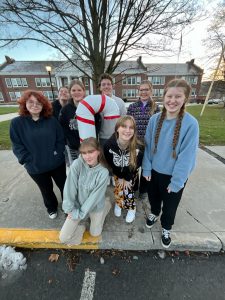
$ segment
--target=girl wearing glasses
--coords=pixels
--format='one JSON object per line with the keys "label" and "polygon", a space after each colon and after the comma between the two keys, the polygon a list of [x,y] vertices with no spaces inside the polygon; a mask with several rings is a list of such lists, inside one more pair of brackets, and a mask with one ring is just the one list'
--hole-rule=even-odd
{"label": "girl wearing glasses", "polygon": [[51,220],[57,218],[57,212],[58,202],[55,194],[53,190],[53,179],[60,191],[62,197],[64,185],[66,178],[66,172],[64,154],[64,148],[65,148],[63,131],[57,119],[52,116],[52,106],[48,99],[40,92],[32,90],[26,90],[18,101],[19,105],[19,116],[13,119],[10,126],[10,136],[12,143],[12,149],[20,164],[24,165],[29,175],[36,183],[41,191],[45,206]]}
{"label": "girl wearing glasses", "polygon": [[[152,85],[150,81],[146,80],[141,82],[139,89],[139,99],[133,103],[128,107],[127,114],[132,116],[135,120],[137,131],[137,135],[138,139],[144,143],[144,139],[146,130],[149,120],[153,114],[154,114],[160,111],[159,107],[152,98]],[[140,180],[139,189],[139,193],[138,197],[141,201],[142,200],[146,197],[147,197],[147,191],[148,183],[141,173]],[[138,183],[137,181],[136,186]]]}

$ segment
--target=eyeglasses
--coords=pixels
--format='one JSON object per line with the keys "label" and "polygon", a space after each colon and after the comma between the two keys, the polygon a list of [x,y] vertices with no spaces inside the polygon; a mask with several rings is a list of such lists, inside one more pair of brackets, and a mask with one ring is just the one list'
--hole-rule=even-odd
{"label": "eyeglasses", "polygon": [[34,105],[41,107],[43,106],[43,104],[39,102],[29,101],[26,102],[26,103],[31,106],[36,106]]}
{"label": "eyeglasses", "polygon": [[140,92],[146,92],[150,91],[150,89],[139,89]]}

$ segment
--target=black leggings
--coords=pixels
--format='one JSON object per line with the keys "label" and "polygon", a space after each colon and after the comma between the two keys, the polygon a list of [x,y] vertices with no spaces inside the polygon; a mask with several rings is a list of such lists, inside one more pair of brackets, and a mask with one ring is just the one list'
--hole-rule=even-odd
{"label": "black leggings", "polygon": [[42,194],[45,206],[46,206],[48,213],[55,212],[57,211],[58,203],[56,196],[53,190],[53,183],[52,179],[54,180],[59,189],[60,190],[62,199],[63,199],[63,192],[64,186],[66,179],[66,167],[64,162],[63,164],[58,167],[57,168],[47,172],[39,174],[29,174],[34,181],[35,181],[39,188]]}
{"label": "black leggings", "polygon": [[167,175],[161,174],[153,170],[152,171],[150,185],[149,184],[148,193],[149,200],[151,207],[151,211],[154,215],[159,216],[162,208],[161,222],[162,228],[169,230],[171,229],[174,222],[175,217],[178,206],[181,199],[184,188],[183,188],[176,193],[172,192],[168,193],[167,188],[170,185],[171,175]]}

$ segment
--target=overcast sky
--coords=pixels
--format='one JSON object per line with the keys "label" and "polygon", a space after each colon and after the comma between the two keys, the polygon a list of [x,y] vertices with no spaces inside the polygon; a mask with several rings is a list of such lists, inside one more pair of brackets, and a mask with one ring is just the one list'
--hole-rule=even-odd
{"label": "overcast sky", "polygon": [[[210,20],[206,19],[194,23],[193,25],[189,27],[184,29],[183,34],[183,39],[181,51],[180,56],[178,55],[179,49],[179,41],[175,42],[173,46],[174,52],[173,56],[164,58],[155,56],[143,56],[143,61],[147,63],[162,63],[166,62],[173,63],[184,63],[191,59],[195,59],[195,63],[199,66],[204,69],[206,74],[208,74],[210,66],[207,57],[207,50],[202,44],[202,40],[207,37],[207,26]],[[0,49],[0,63],[3,63],[5,59],[5,54],[13,58],[18,61],[29,60],[57,60],[61,57],[52,49],[48,47],[43,44],[38,44],[35,42],[23,42],[13,49]],[[215,4],[219,0],[203,0],[205,3],[205,7],[208,7],[212,11]]]}

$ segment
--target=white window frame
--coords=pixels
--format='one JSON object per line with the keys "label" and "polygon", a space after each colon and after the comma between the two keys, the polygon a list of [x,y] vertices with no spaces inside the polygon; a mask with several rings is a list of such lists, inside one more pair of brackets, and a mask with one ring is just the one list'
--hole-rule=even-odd
{"label": "white window frame", "polygon": [[163,95],[164,89],[156,88],[155,90],[153,87],[152,95],[155,97],[163,97]]}
{"label": "white window frame", "polygon": [[138,96],[138,90],[136,89],[123,89],[122,92],[122,97],[125,98],[137,98]]}
{"label": "white window frame", "polygon": [[0,102],[4,102],[4,98],[2,92],[0,90]]}
{"label": "white window frame", "polygon": [[141,83],[141,76],[129,76],[125,77],[122,81],[122,84],[125,85],[137,85]]}
{"label": "white window frame", "polygon": [[148,79],[152,84],[153,85],[165,85],[165,76],[149,76]]}
{"label": "white window frame", "polygon": [[5,82],[7,87],[12,87],[12,83],[10,78],[5,78]]}
{"label": "white window frame", "polygon": [[21,92],[9,92],[10,99],[11,101],[15,101],[19,98],[21,97]]}

